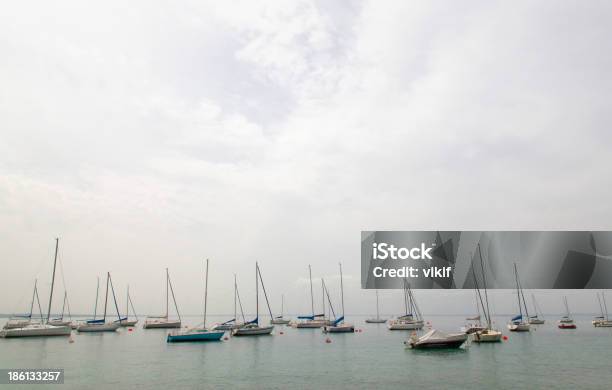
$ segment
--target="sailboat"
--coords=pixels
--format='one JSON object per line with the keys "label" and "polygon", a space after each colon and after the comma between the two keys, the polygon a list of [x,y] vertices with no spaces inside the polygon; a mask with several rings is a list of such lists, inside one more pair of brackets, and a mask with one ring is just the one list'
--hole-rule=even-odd
{"label": "sailboat", "polygon": [[399,317],[388,322],[388,330],[419,330],[423,328],[424,322],[420,311],[418,307],[410,286],[406,284],[406,280],[404,278],[404,293],[405,315]]}
{"label": "sailboat", "polygon": [[225,332],[217,330],[211,330],[207,329],[206,324],[207,302],[208,271],[209,261],[207,258],[206,263],[205,287],[204,298],[203,324],[201,328],[196,327],[182,331],[179,331],[168,334],[167,338],[167,342],[191,342],[214,341],[220,341]]}
{"label": "sailboat", "polygon": [[519,315],[513,317],[508,325],[508,329],[511,331],[521,332],[530,331],[530,326],[529,322],[524,320],[523,313],[523,308],[524,306],[525,317],[529,318],[526,306],[519,279],[516,262],[514,266],[515,277],[517,289],[517,297],[519,309]]}
{"label": "sailboat", "polygon": [[387,321],[386,319],[382,319],[380,318],[379,309],[379,299],[378,288],[376,291],[376,318],[369,318],[364,321],[367,323],[386,323]]}
{"label": "sailboat", "polygon": [[[181,328],[181,319],[170,278],[168,268],[166,268],[166,311],[164,316],[148,316],[145,321],[143,328],[145,329],[162,328]],[[169,320],[169,293],[171,293],[178,318],[178,320]]]}
{"label": "sailboat", "polygon": [[41,322],[43,318],[42,311],[38,294],[37,285],[37,278],[35,281],[33,293],[31,303],[30,313],[27,315],[13,315],[7,322],[3,327],[3,329],[9,329],[22,328],[34,322],[33,319],[33,311],[35,299],[38,303]]}
{"label": "sailboat", "polygon": [[[591,323],[596,327],[612,327],[612,320],[609,319],[607,308],[607,304],[606,304],[604,292],[602,290],[601,295],[601,300],[598,292],[597,296],[600,307],[601,312],[601,316],[594,319]],[[603,306],[601,305],[603,300]]]}
{"label": "sailboat", "polygon": [[284,318],[284,295],[285,294],[281,295],[281,315],[276,317],[270,322],[275,325],[286,325],[290,323],[290,320]]}
{"label": "sailboat", "polygon": [[262,287],[268,308],[271,320],[273,317],[272,312],[269,303],[267,295],[259,267],[256,261],[256,315],[255,319],[249,322],[243,326],[233,330],[232,333],[233,336],[251,336],[270,335],[273,329],[274,329],[274,325],[266,326],[260,326],[259,319],[259,281],[261,281]]}
{"label": "sailboat", "polygon": [[565,304],[566,313],[558,322],[558,328],[563,329],[576,329],[576,325],[571,317],[567,300],[567,296],[564,296],[564,306]]}
{"label": "sailboat", "polygon": [[334,320],[332,325],[325,326],[323,331],[326,333],[353,333],[355,330],[354,325],[345,322],[345,312],[343,290],[343,279],[342,266],[340,262],[339,264],[340,269],[341,299],[342,315]]}
{"label": "sailboat", "polygon": [[473,265],[472,266],[472,270],[475,282],[477,297],[482,307],[482,311],[486,321],[486,329],[478,330],[474,333],[474,341],[479,343],[486,342],[500,342],[502,338],[502,333],[496,329],[493,328],[492,321],[488,299],[488,294],[486,284],[486,277],[483,259],[479,243],[478,248],[479,253],[485,298],[483,302]]}
{"label": "sailboat", "polygon": [[[52,279],[46,322],[41,321],[40,323],[29,322],[21,327],[0,330],[0,337],[8,338],[19,337],[55,336],[69,336],[72,330],[70,326],[57,326],[49,324],[51,307],[53,295],[58,252],[59,240],[57,237],[56,240],[55,253],[53,267]],[[35,292],[37,295],[37,291],[35,288]]]}
{"label": "sailboat", "polygon": [[545,319],[539,317],[539,311],[540,313],[539,307],[536,301],[535,296],[533,293],[532,295],[531,295],[535,312],[535,315],[529,317],[529,323],[533,325],[540,325],[545,323]]}
{"label": "sailboat", "polygon": [[312,281],[311,265],[309,264],[308,268],[309,268],[310,291],[311,299],[311,303],[312,315],[309,316],[305,315],[299,316],[297,317],[299,321],[293,324],[294,327],[299,328],[320,328],[324,325],[324,321],[317,319],[325,315],[315,315],[314,308],[313,288]]}
{"label": "sailboat", "polygon": [[[67,291],[64,291],[64,298],[62,307],[62,311],[60,316],[49,321],[49,324],[57,326],[69,326],[73,329],[77,329],[75,324],[73,324],[68,301],[67,295]],[[68,313],[68,317],[71,319],[67,321],[64,318],[64,314],[67,307]]]}
{"label": "sailboat", "polygon": [[[120,324],[120,326],[124,327],[128,327],[136,325],[138,322],[138,317],[136,314],[131,298],[129,291],[129,284],[127,287],[126,309],[126,315],[125,317],[118,320]],[[129,309],[131,306],[132,310],[132,311],[134,315],[135,319],[130,320],[129,317]]]}
{"label": "sailboat", "polygon": [[[94,313],[94,319],[85,321],[77,326],[77,332],[113,332],[117,330],[120,326],[119,321],[111,322],[107,323],[106,321],[108,301],[109,283],[110,285],[117,314],[117,318],[120,319],[119,309],[118,307],[110,274],[110,272],[107,272],[107,276],[105,296],[105,300],[103,318],[101,319],[96,319],[95,317],[96,313]],[[97,296],[96,298],[96,308],[97,306]],[[95,307],[94,312],[97,311]]]}
{"label": "sailboat", "polygon": [[[217,324],[211,329],[216,330],[230,330],[238,328],[244,325],[245,321],[246,322],[243,309],[241,302],[237,285],[236,274],[234,274],[234,318],[219,324]],[[237,320],[237,303],[239,304],[242,318],[243,320],[241,324]]]}
{"label": "sailboat", "polygon": [[486,329],[486,327],[482,325],[480,310],[479,295],[479,291],[475,286],[474,291],[476,301],[477,315],[471,317],[467,317],[466,320],[469,321],[461,330],[466,334],[470,334]]}

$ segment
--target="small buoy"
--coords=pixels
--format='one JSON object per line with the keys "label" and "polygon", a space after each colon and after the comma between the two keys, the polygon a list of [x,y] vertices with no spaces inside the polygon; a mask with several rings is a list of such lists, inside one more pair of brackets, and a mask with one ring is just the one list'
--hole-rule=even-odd
{"label": "small buoy", "polygon": [[508,336],[504,335],[503,338],[503,340],[507,341],[508,340]]}
{"label": "small buoy", "polygon": [[325,342],[327,343],[331,343],[332,342],[330,338],[326,338]]}
{"label": "small buoy", "polygon": [[226,337],[225,335],[224,340],[228,340],[229,339],[227,335]]}
{"label": "small buoy", "polygon": [[128,331],[131,332],[133,331],[133,328],[128,328]]}

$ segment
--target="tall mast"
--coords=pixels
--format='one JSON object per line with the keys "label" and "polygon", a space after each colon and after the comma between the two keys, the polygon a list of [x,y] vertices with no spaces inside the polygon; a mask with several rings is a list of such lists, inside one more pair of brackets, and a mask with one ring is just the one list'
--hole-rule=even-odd
{"label": "tall mast", "polygon": [[236,324],[237,322],[237,289],[236,274],[234,274],[234,320]]}
{"label": "tall mast", "polygon": [[165,318],[168,319],[169,315],[169,275],[168,268],[166,268],[167,279],[166,288],[166,309]]}
{"label": "tall mast", "polygon": [[341,295],[342,313],[343,318],[345,315],[344,299],[343,294],[343,281],[342,266],[340,262],[339,264],[341,280]]}
{"label": "tall mast", "polygon": [[404,301],[405,311],[405,315],[408,316],[408,301],[407,296],[406,281],[404,277],[403,282],[403,287]]}
{"label": "tall mast", "polygon": [[105,322],[106,318],[107,309],[108,291],[110,274],[107,271],[107,279],[106,288],[105,299],[104,312],[104,316],[103,317]]}
{"label": "tall mast", "polygon": [[256,324],[259,325],[258,313],[258,265],[256,261],[256,274],[255,272],[256,280]]}
{"label": "tall mast", "polygon": [[516,282],[517,290],[517,297],[519,308],[519,313],[521,316],[521,320],[522,318],[522,309],[520,297],[520,290],[519,292],[520,286],[519,288],[518,273],[516,263],[514,263],[515,278]]}
{"label": "tall mast", "polygon": [[607,304],[606,306],[605,294],[603,290],[602,293],[602,297],[604,305],[605,313],[605,317],[607,322],[609,320],[608,317]]}
{"label": "tall mast", "polygon": [[282,294],[281,297],[281,318],[285,317],[284,316],[284,294]]}
{"label": "tall mast", "polygon": [[129,292],[129,285],[127,285],[127,289],[126,306],[126,320],[128,319],[129,315],[129,299],[130,301]]}
{"label": "tall mast", "polygon": [[98,275],[97,278],[97,284],[96,295],[96,299],[94,309],[94,320],[96,319],[97,313],[97,308],[99,293],[99,283],[100,279]]}
{"label": "tall mast", "polygon": [[[478,242],[478,248],[480,260],[483,279],[484,290],[485,292],[485,297],[487,317],[487,321],[488,329],[491,329],[492,325],[491,320],[490,310],[489,306],[487,289],[486,282],[486,276],[484,267],[484,263],[481,251],[480,245]],[[483,310],[484,312],[484,308],[483,306]]]}
{"label": "tall mast", "polygon": [[309,275],[310,283],[311,301],[311,305],[312,315],[314,319],[314,305],[313,292],[312,277],[311,270],[311,266],[309,263]]}
{"label": "tall mast", "polygon": [[48,307],[47,318],[47,324],[49,321],[50,317],[50,313],[52,301],[54,287],[54,283],[56,268],[57,258],[58,252],[59,238],[56,238],[56,243],[54,261],[52,277],[52,281],[50,294]]}
{"label": "tall mast", "polygon": [[[168,279],[168,285],[170,289],[170,291],[172,295],[173,301],[177,315],[179,319],[179,322],[182,322],[180,314],[173,289],[169,276],[169,272],[167,275]],[[168,273],[168,270],[167,271]]]}
{"label": "tall mast", "polygon": [[113,299],[115,306],[118,320],[120,323],[121,319],[119,309],[116,297],[113,286],[111,276],[110,278],[110,273],[108,273],[108,279],[110,283],[111,290],[113,295]]}
{"label": "tall mast", "polygon": [[206,267],[205,286],[204,305],[204,311],[203,324],[203,328],[206,329],[206,323],[207,303],[207,293],[208,277],[208,273],[209,259],[206,259]]}
{"label": "tall mast", "polygon": [[255,265],[257,265],[257,269],[256,270],[262,285],[262,288],[266,302],[269,312],[270,318],[272,321],[274,317],[273,316],[271,308],[265,287],[265,285],[263,281],[263,276],[262,278],[260,267],[259,269],[258,264]]}
{"label": "tall mast", "polygon": [[376,303],[377,315],[376,319],[379,320],[379,298],[378,289],[376,289]]}
{"label": "tall mast", "polygon": [[67,296],[67,292],[65,290],[64,297],[62,308],[61,317],[61,321],[63,321],[64,314],[66,305]]}
{"label": "tall mast", "polygon": [[326,312],[325,305],[325,286],[323,278],[321,278],[322,286],[322,308],[323,318],[325,319]]}

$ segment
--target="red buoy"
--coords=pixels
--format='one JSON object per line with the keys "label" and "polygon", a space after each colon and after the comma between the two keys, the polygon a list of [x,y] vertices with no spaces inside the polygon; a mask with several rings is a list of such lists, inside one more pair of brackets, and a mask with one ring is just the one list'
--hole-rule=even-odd
{"label": "red buoy", "polygon": [[133,331],[133,328],[128,328],[128,331],[131,332]]}
{"label": "red buoy", "polygon": [[503,338],[503,340],[507,341],[508,340],[508,336],[504,335]]}

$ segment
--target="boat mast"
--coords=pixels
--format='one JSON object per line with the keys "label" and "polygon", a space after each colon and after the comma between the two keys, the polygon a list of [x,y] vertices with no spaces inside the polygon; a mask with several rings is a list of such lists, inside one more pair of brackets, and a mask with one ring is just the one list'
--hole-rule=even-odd
{"label": "boat mast", "polygon": [[166,268],[167,279],[166,288],[166,309],[165,318],[168,319],[169,317],[169,275],[168,268]]}
{"label": "boat mast", "polygon": [[111,276],[110,278],[110,274],[108,271],[108,276],[110,284],[114,302],[116,309],[116,311],[119,322],[121,321],[120,312],[119,314],[119,309],[116,297],[114,290],[114,285],[113,287]]}
{"label": "boat mast", "polygon": [[522,300],[527,318],[529,318],[528,309],[526,304],[526,300],[525,299],[523,290],[519,279],[519,286],[520,292],[522,299]]}
{"label": "boat mast", "polygon": [[378,320],[380,319],[379,316],[379,298],[378,289],[376,289],[376,301],[377,315],[376,319]]}
{"label": "boat mast", "polygon": [[404,299],[405,311],[405,315],[408,316],[408,301],[407,296],[406,281],[404,277],[403,282],[403,289]]}
{"label": "boat mast", "polygon": [[308,267],[309,269],[309,277],[310,283],[311,301],[311,307],[313,319],[315,314],[314,311],[314,303],[313,294],[312,275],[311,270],[311,266],[310,263]]}
{"label": "boat mast", "polygon": [[129,285],[127,285],[127,289],[126,306],[126,320],[128,320],[129,316],[129,303],[130,299],[129,294]]}
{"label": "boat mast", "polygon": [[208,277],[208,273],[209,259],[206,259],[206,266],[205,285],[204,305],[204,307],[203,328],[206,329],[206,322],[207,304],[207,293]]}
{"label": "boat mast", "polygon": [[257,268],[257,272],[262,285],[262,288],[266,302],[269,311],[270,317],[270,319],[273,320],[273,315],[271,309],[271,308],[265,287],[261,273],[260,268],[259,269],[257,262],[256,264]]}
{"label": "boat mast", "polygon": [[342,266],[340,262],[339,264],[341,280],[341,295],[342,313],[343,318],[345,315],[344,299],[343,292],[343,281]]}
{"label": "boat mast", "polygon": [[519,313],[521,317],[521,321],[522,319],[522,308],[521,304],[519,287],[518,276],[517,267],[515,262],[514,265],[515,277],[517,288],[517,297],[519,308]]}
{"label": "boat mast", "polygon": [[48,307],[47,318],[47,324],[49,321],[50,317],[50,313],[52,301],[53,292],[54,288],[54,283],[56,268],[57,258],[58,252],[59,238],[56,238],[56,243],[54,261],[52,277],[52,281],[50,294]]}
{"label": "boat mast", "polygon": [[605,294],[603,290],[601,295],[602,295],[604,306],[605,311],[605,315],[606,321],[609,321],[607,307],[605,298]]}
{"label": "boat mast", "polygon": [[234,322],[237,323],[237,289],[236,274],[234,274]]}
{"label": "boat mast", "polygon": [[107,277],[106,290],[105,297],[104,314],[103,319],[106,320],[107,307],[108,293],[109,279],[110,275],[107,271]]}
{"label": "boat mast", "polygon": [[[491,329],[492,327],[490,311],[488,299],[488,294],[486,284],[486,276],[484,267],[484,263],[481,251],[480,244],[478,244],[478,248],[480,260],[483,279],[483,283],[485,294],[486,309],[487,315],[486,314],[487,320],[488,329]],[[483,312],[484,310],[484,305],[483,307]]]}
{"label": "boat mast", "polygon": [[322,286],[322,313],[324,320],[326,315],[325,298],[325,286],[323,278],[321,278]]}
{"label": "boat mast", "polygon": [[138,320],[138,316],[137,315],[131,299],[131,295],[130,297],[128,293],[128,297],[129,303],[132,309],[133,313],[137,320]]}
{"label": "boat mast", "polygon": [[256,274],[255,272],[256,280],[256,320],[256,324],[259,325],[258,310],[258,265],[256,261]]}
{"label": "boat mast", "polygon": [[99,283],[100,279],[98,275],[97,278],[97,284],[96,295],[96,299],[94,309],[94,320],[96,319],[97,313],[97,308],[99,293]]}

